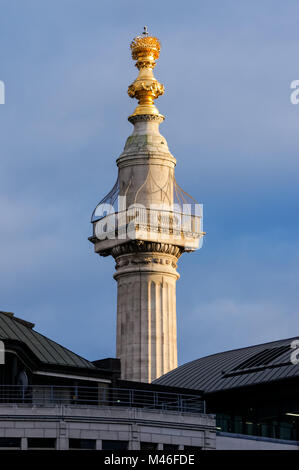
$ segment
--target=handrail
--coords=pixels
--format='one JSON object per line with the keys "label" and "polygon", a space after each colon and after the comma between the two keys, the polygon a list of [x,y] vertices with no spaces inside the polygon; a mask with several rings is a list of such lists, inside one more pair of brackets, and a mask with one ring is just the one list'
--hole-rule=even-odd
{"label": "handrail", "polygon": [[140,408],[169,411],[196,413],[205,413],[205,404],[203,399],[199,395],[181,394],[170,392],[146,390],[135,389],[115,388],[99,386],[77,386],[35,385],[0,385],[0,404],[13,403],[28,403],[41,405],[54,404],[61,404],[107,406],[119,406]]}
{"label": "handrail", "polygon": [[[93,220],[94,236],[96,231],[108,233],[114,233],[133,223],[136,228],[141,227],[151,228],[155,230],[157,229],[171,233],[175,233],[179,234],[184,233],[190,236],[200,236],[204,234],[202,230],[202,213],[194,214],[182,211],[149,208],[132,206],[126,210],[118,212],[109,213]],[[107,229],[107,224],[111,226]]]}

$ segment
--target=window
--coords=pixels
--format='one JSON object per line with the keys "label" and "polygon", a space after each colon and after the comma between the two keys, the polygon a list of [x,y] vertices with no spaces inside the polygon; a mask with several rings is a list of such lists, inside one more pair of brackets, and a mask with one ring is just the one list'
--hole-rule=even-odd
{"label": "window", "polygon": [[20,438],[6,437],[1,437],[0,440],[0,447],[3,448],[15,448],[20,449],[21,447],[21,440]]}
{"label": "window", "polygon": [[217,414],[216,417],[216,422],[217,430],[225,432],[231,432],[231,420],[230,415],[226,414]]}
{"label": "window", "polygon": [[244,433],[243,426],[243,420],[242,416],[235,416],[233,420],[232,419],[232,424],[231,431],[237,433],[242,434]]}
{"label": "window", "polygon": [[124,441],[108,440],[103,440],[102,443],[102,450],[127,450],[128,446],[128,441]]}
{"label": "window", "polygon": [[163,450],[166,450],[171,452],[173,451],[177,451],[179,446],[178,445],[170,444],[164,444],[163,446]]}
{"label": "window", "polygon": [[37,449],[55,449],[56,445],[56,439],[54,438],[28,438],[28,448]]}
{"label": "window", "polygon": [[197,452],[201,450],[201,447],[193,446],[184,446],[184,451],[191,452]]}
{"label": "window", "polygon": [[294,429],[293,424],[289,423],[280,423],[279,428],[279,435],[280,439],[293,440],[294,438]]}
{"label": "window", "polygon": [[78,449],[91,450],[95,450],[96,448],[96,440],[88,439],[69,439],[69,448],[72,449]]}
{"label": "window", "polygon": [[141,450],[152,451],[157,450],[157,445],[156,443],[146,442],[141,442],[140,444],[140,448]]}

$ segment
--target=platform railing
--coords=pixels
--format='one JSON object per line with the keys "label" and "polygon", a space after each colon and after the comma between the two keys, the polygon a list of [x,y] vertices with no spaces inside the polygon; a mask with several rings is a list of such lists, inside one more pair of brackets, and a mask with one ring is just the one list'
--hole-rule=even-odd
{"label": "platform railing", "polygon": [[181,236],[182,234],[194,237],[199,237],[203,235],[202,226],[202,209],[199,204],[200,209],[197,214],[159,209],[140,207],[133,206],[127,210],[111,213],[98,218],[93,221],[94,225],[94,237],[101,239],[108,238],[113,238],[124,230],[130,230],[129,224],[131,224],[131,229],[144,229],[167,233],[171,235],[176,235]]}
{"label": "platform railing", "polygon": [[196,413],[205,413],[205,404],[203,399],[198,395],[181,394],[169,392],[135,389],[115,388],[99,386],[92,386],[88,387],[82,386],[31,385],[0,385],[0,404],[17,403],[25,403],[37,405],[62,404],[77,405],[112,406],[132,407],[168,411]]}

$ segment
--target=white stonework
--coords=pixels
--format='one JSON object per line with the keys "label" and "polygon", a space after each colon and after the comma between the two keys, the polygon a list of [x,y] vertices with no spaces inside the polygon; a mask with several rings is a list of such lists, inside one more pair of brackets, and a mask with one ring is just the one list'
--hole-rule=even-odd
{"label": "white stonework", "polygon": [[[176,270],[178,257],[194,243],[198,245],[198,237],[194,238],[192,233],[188,240],[182,231],[176,230],[171,218],[170,226],[147,226],[147,214],[145,214],[143,224],[142,211],[137,208],[139,219],[134,221],[131,237],[98,240],[94,238],[95,251],[102,255],[112,255],[116,261],[116,272],[114,276],[118,284],[117,309],[117,355],[121,360],[121,373],[123,379],[138,381],[149,382],[177,367],[176,287],[176,280],[180,277]],[[123,210],[127,211],[130,206],[143,204],[146,211],[155,207],[162,208],[174,205],[174,170],[176,161],[169,151],[166,139],[158,132],[162,117],[140,116],[133,119],[134,129],[132,135],[128,138],[123,152],[117,161],[118,169],[119,195],[126,198]],[[164,212],[156,220],[162,222]]]}
{"label": "white stonework", "polygon": [[61,450],[68,450],[70,439],[87,439],[95,441],[96,449],[101,450],[103,441],[127,441],[129,450],[139,450],[142,442],[157,444],[162,451],[164,444],[172,444],[178,446],[181,450],[186,446],[194,446],[202,450],[215,449],[216,436],[215,419],[213,415],[206,415],[153,410],[152,411],[135,408],[113,407],[58,405],[50,406],[14,405],[0,405],[0,438],[5,437],[20,438],[20,447],[25,451],[28,447],[28,438],[50,438],[55,439],[55,448]]}
{"label": "white stonework", "polygon": [[[118,284],[117,307],[117,356],[121,361],[121,375],[123,379],[138,381],[149,382],[177,367],[176,284],[179,275],[176,270],[178,259],[184,251],[192,251],[199,246],[200,231],[194,224],[186,231],[176,224],[176,215],[173,211],[175,184],[174,169],[177,162],[168,149],[167,140],[159,133],[159,125],[164,119],[160,116],[136,116],[130,120],[134,126],[133,134],[128,138],[123,152],[117,160],[119,193],[126,201],[119,211],[133,216],[117,222],[118,237],[107,236],[101,239],[95,236],[91,240],[94,244],[95,252],[103,256],[112,255],[116,261],[116,272],[114,276]],[[100,221],[102,227],[107,226],[108,216]],[[129,209],[133,204],[135,208],[132,213]],[[151,210],[157,208],[156,213]]]}
{"label": "white stonework", "polygon": [[[122,377],[129,380],[149,382],[178,366],[177,365],[176,287],[176,280],[180,277],[176,271],[176,263],[181,250],[174,250],[172,255],[168,245],[160,245],[157,253],[157,243],[149,243],[146,249],[141,243],[134,246],[134,253],[116,255],[117,267],[115,278],[118,284],[117,323],[117,355],[121,360],[121,369]],[[148,208],[153,204],[160,206],[173,204],[173,185],[175,160],[169,151],[166,140],[159,132],[159,120],[140,120],[135,121],[133,134],[128,138],[124,151],[117,161],[119,172],[120,195],[125,195],[127,200],[127,208],[133,204],[141,204]],[[161,239],[158,233],[157,240]]]}
{"label": "white stonework", "polygon": [[138,255],[139,265],[136,266],[136,254],[122,256],[129,264],[123,268],[119,268],[114,276],[118,283],[117,322],[117,357],[121,357],[121,364],[122,374],[126,379],[150,382],[164,373],[177,367],[177,336],[175,295],[177,274],[175,268],[171,267],[175,257],[163,254],[146,253]]}

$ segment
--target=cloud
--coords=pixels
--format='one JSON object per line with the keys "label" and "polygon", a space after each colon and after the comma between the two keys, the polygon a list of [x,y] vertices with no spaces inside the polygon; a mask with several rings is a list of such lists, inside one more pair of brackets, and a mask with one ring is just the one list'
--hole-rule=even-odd
{"label": "cloud", "polygon": [[177,178],[182,187],[204,204],[204,229],[208,232],[200,253],[182,256],[179,264],[178,309],[181,358],[186,360],[220,350],[289,335],[296,329],[298,262],[298,131],[299,107],[289,104],[290,82],[298,78],[297,49],[297,6],[287,1],[273,9],[270,1],[248,3],[201,1],[191,1],[188,10],[179,2],[151,2],[140,9],[137,0],[129,8],[122,2],[53,1],[47,4],[30,0],[24,5],[4,1],[0,24],[3,40],[1,79],[6,83],[6,104],[0,107],[1,144],[0,177],[0,209],[1,307],[37,323],[37,329],[91,359],[114,354],[116,303],[116,285],[113,278],[114,260],[96,257],[87,239],[91,232],[89,218],[96,204],[113,186],[117,174],[116,161],[132,128],[126,118],[135,107],[125,91],[137,74],[130,56],[129,42],[145,23],[162,39],[162,54],[155,71],[156,77],[166,85],[166,94],[156,102],[166,119],[161,128],[177,161]]}

